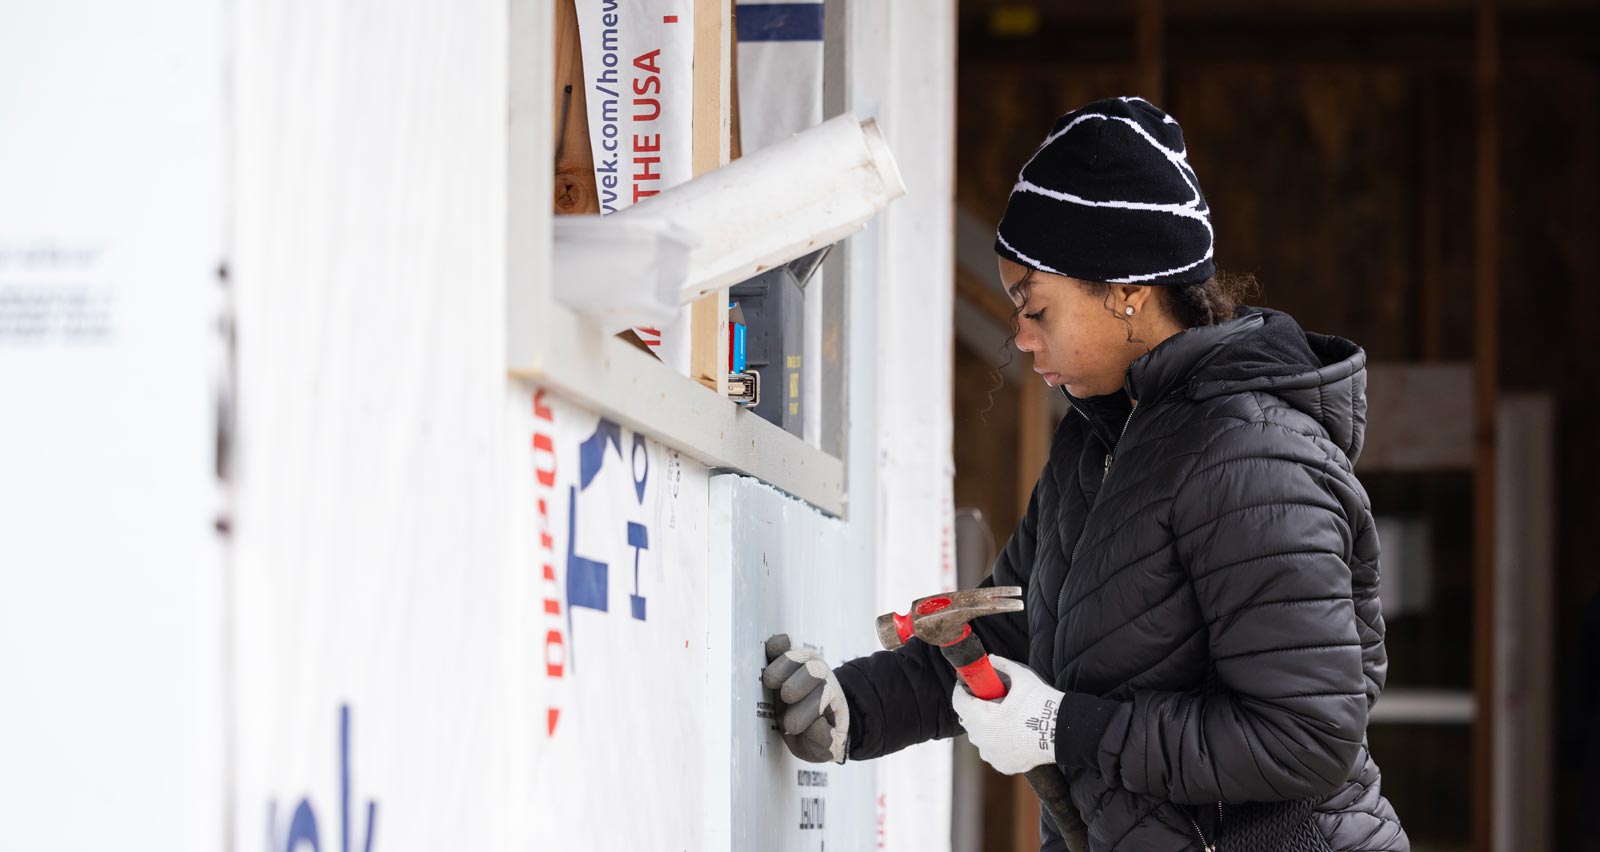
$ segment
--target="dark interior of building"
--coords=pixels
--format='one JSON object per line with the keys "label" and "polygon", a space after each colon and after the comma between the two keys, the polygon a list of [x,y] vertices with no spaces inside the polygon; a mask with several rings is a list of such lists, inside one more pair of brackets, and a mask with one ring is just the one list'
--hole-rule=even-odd
{"label": "dark interior of building", "polygon": [[[1548,729],[1554,756],[1546,790],[1551,849],[1596,849],[1594,630],[1600,576],[1591,553],[1600,471],[1600,414],[1592,365],[1600,351],[1600,247],[1600,4],[1570,0],[1517,0],[1487,5],[1455,0],[1272,3],[1255,0],[1127,0],[1091,5],[965,1],[959,21],[957,196],[961,213],[990,226],[1000,217],[1017,168],[1058,115],[1097,98],[1140,94],[1182,119],[1192,162],[1213,205],[1219,267],[1257,280],[1257,304],[1291,312],[1307,328],[1348,337],[1365,347],[1373,366],[1458,365],[1471,368],[1470,400],[1454,401],[1479,424],[1466,464],[1361,469],[1376,512],[1424,519],[1432,580],[1420,600],[1389,616],[1390,688],[1473,692],[1474,719],[1374,723],[1369,737],[1389,795],[1418,849],[1487,848],[1473,838],[1491,793],[1482,762],[1493,603],[1480,600],[1494,540],[1493,506],[1475,498],[1494,477],[1493,447],[1482,446],[1495,401],[1535,395],[1553,404],[1552,584],[1546,599],[1555,651]],[[961,341],[955,362],[956,506],[980,509],[1001,544],[1017,520],[1039,465],[1052,417],[1043,387],[1010,381],[993,391],[997,354]],[[1438,408],[1381,406],[1374,395],[1372,429],[1402,429],[1422,443],[1451,416]],[[1006,324],[1010,306],[986,281],[963,267],[959,303]],[[1024,804],[1000,775],[990,775],[985,800],[991,826]],[[1010,843],[989,833],[988,848],[1022,848],[1035,840],[1025,819]]]}

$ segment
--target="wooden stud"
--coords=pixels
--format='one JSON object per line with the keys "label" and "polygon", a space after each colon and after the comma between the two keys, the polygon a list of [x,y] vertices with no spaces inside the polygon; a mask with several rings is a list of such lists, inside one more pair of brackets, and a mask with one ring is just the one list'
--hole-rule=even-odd
{"label": "wooden stud", "polygon": [[1018,388],[1018,468],[1017,477],[1019,516],[1025,512],[1034,487],[1043,471],[1047,460],[1052,429],[1050,408],[1045,389],[1040,387],[1038,382],[1028,381]]}
{"label": "wooden stud", "polygon": [[956,272],[956,293],[971,303],[994,322],[1008,329],[1012,328],[1014,320],[1015,306],[1000,290],[998,286],[978,277],[965,267],[958,266]]}
{"label": "wooden stud", "polygon": [[[695,177],[727,164],[731,154],[731,30],[732,0],[695,0],[692,132],[692,167]],[[691,376],[722,397],[727,395],[728,351],[727,289],[693,303],[691,310]]]}
{"label": "wooden stud", "polygon": [[729,64],[729,98],[730,102],[729,119],[729,161],[738,160],[742,155],[738,66],[737,8],[735,4],[731,13],[729,28]]}
{"label": "wooden stud", "polygon": [[1013,790],[1012,849],[1016,852],[1039,852],[1040,805],[1038,796],[1028,783],[1024,775],[1015,775],[1010,777]]}
{"label": "wooden stud", "polygon": [[1443,357],[1445,320],[1445,291],[1442,268],[1444,227],[1441,197],[1445,187],[1441,166],[1442,138],[1438,90],[1426,81],[1421,88],[1420,120],[1422,145],[1420,169],[1420,184],[1421,212],[1419,249],[1420,295],[1417,305],[1421,328],[1420,358],[1424,361],[1437,361]]}
{"label": "wooden stud", "polygon": [[1477,135],[1475,233],[1475,430],[1476,458],[1474,476],[1474,600],[1473,683],[1477,708],[1473,733],[1472,840],[1474,852],[1489,852],[1492,845],[1493,780],[1496,765],[1493,750],[1494,703],[1495,551],[1496,426],[1499,402],[1499,220],[1500,192],[1499,155],[1500,20],[1496,0],[1478,0],[1476,34]]}
{"label": "wooden stud", "polygon": [[[1018,518],[1025,514],[1035,485],[1044,469],[1055,424],[1048,394],[1057,392],[1041,387],[1031,373],[1023,368],[1026,379],[1017,385],[1017,504]],[[1016,307],[996,286],[981,279],[958,265],[955,276],[956,293],[963,299],[974,305],[995,323],[1009,330],[1014,330]],[[1037,799],[1031,788],[1024,785],[1022,789],[1030,799]]]}
{"label": "wooden stud", "polygon": [[554,161],[554,211],[555,215],[596,214],[600,212],[591,143],[588,130],[586,104],[586,86],[583,78],[581,46],[575,0],[555,0],[555,14]]}
{"label": "wooden stud", "polygon": [[1135,93],[1162,108],[1166,108],[1164,85],[1165,77],[1165,58],[1164,41],[1165,19],[1164,0],[1138,0],[1135,12],[1135,38],[1139,90]]}
{"label": "wooden stud", "polygon": [[731,58],[729,54],[732,7],[732,0],[695,0],[694,18],[693,129],[692,168],[696,177],[726,164],[730,160],[731,146]]}

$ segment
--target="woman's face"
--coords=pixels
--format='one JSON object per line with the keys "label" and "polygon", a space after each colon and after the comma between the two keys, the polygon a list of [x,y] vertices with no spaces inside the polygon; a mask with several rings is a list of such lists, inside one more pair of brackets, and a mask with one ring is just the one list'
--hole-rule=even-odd
{"label": "woman's face", "polygon": [[[1081,398],[1111,393],[1123,388],[1125,372],[1129,364],[1155,344],[1140,333],[1147,317],[1142,313],[1155,305],[1150,302],[1150,287],[1111,285],[1108,294],[1100,287],[1063,276],[1031,270],[1002,257],[999,261],[1001,277],[1014,303],[1021,307],[1015,344],[1020,351],[1033,354],[1033,367],[1051,387],[1064,386],[1071,395]],[[1125,313],[1129,306],[1136,308],[1132,317]],[[1015,288],[1027,276],[1027,286]],[[1130,322],[1135,340],[1130,343]]]}

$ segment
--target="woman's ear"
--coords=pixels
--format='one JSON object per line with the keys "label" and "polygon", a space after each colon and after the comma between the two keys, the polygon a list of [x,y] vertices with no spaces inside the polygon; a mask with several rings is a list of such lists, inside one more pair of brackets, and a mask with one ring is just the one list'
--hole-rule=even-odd
{"label": "woman's ear", "polygon": [[1143,312],[1148,308],[1153,308],[1153,287],[1127,284],[1115,285],[1114,294],[1116,301],[1113,308],[1119,313],[1126,313],[1126,308],[1131,306],[1135,312],[1129,316]]}

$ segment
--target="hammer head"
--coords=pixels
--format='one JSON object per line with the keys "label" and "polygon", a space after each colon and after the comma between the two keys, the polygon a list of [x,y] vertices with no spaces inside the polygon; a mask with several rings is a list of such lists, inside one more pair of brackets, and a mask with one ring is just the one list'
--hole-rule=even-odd
{"label": "hammer head", "polygon": [[901,646],[913,635],[935,645],[944,646],[959,641],[965,633],[968,622],[973,618],[1000,613],[1022,611],[1024,606],[1021,587],[1010,586],[962,590],[919,598],[913,602],[907,614],[887,613],[877,618],[877,634],[884,648],[892,650]]}

